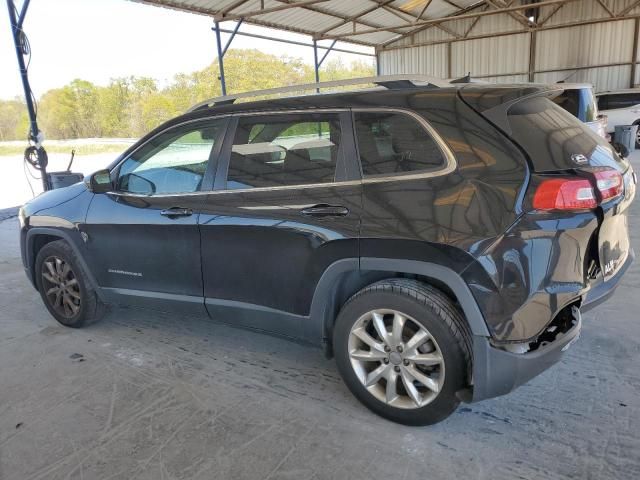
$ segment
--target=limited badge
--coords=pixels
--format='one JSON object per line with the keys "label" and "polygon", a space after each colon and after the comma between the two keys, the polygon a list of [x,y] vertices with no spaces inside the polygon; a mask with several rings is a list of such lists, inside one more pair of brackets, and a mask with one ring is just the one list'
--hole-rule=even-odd
{"label": "limited badge", "polygon": [[579,165],[587,164],[588,160],[586,156],[582,154],[572,154],[571,158],[573,162]]}

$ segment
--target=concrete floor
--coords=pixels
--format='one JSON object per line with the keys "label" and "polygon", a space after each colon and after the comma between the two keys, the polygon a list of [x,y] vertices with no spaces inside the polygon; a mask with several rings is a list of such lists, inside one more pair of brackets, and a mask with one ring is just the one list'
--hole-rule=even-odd
{"label": "concrete floor", "polygon": [[[0,479],[312,479],[457,479],[575,478],[586,479],[640,479],[640,294],[640,261],[631,268],[613,300],[585,315],[583,333],[564,361],[509,396],[462,407],[448,420],[434,427],[412,428],[392,424],[370,413],[353,398],[342,383],[333,362],[324,359],[320,351],[196,318],[171,316],[134,309],[115,309],[101,322],[83,330],[64,329],[50,317],[24,275],[19,257],[16,218],[0,222]],[[633,246],[640,253],[640,211],[636,202],[632,210]]]}

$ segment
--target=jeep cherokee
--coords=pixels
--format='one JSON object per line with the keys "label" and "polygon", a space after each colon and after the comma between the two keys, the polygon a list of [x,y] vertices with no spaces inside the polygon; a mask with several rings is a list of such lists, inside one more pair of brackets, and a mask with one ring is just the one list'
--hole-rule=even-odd
{"label": "jeep cherokee", "polygon": [[469,85],[440,88],[401,83],[375,89],[237,103],[226,101],[203,104],[153,130],[105,169],[70,187],[48,192],[25,204],[20,213],[22,259],[27,274],[51,314],[63,325],[77,328],[101,316],[107,304],[133,304],[208,315],[214,319],[320,346],[336,359],[338,370],[355,396],[373,412],[409,426],[432,424],[449,416],[462,401],[472,402],[505,394],[556,363],[580,333],[582,311],[609,297],[632,261],[627,222],[628,208],[634,196],[636,179],[630,165],[601,138],[552,101],[563,87],[534,85]]}

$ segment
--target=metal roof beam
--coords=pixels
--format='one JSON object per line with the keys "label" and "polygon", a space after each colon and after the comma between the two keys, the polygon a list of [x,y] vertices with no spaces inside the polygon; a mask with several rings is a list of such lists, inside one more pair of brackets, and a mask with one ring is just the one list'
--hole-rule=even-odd
{"label": "metal roof beam", "polygon": [[339,23],[335,24],[330,27],[318,32],[319,35],[322,35],[330,31],[345,25],[352,22],[356,21],[362,17],[376,10],[381,6],[385,5],[394,1],[395,0],[386,0],[382,3],[378,4],[363,11],[359,13],[345,18]]}
{"label": "metal roof beam", "polygon": [[[434,25],[427,25],[418,27],[408,32],[383,43],[382,46],[383,49],[389,45],[396,42],[400,40],[414,35],[420,32],[437,27]],[[486,0],[479,3],[474,4],[451,14],[448,18],[452,20],[456,20],[456,17],[463,14],[474,11],[480,7],[484,7],[483,11],[487,10],[489,6]],[[473,21],[473,27],[479,21],[480,16]]]}
{"label": "metal roof beam", "polygon": [[[531,5],[518,5],[514,6],[481,12],[470,13],[459,15],[453,17],[449,16],[435,19],[423,20],[414,23],[419,26],[436,25],[450,21],[455,20],[480,17],[481,16],[491,16],[510,12],[514,12],[531,8]],[[338,39],[351,36],[368,34],[373,33],[377,33],[383,31],[392,31],[398,29],[406,28],[406,25],[394,25],[387,27],[381,27],[369,29],[365,29],[354,33],[333,35],[325,35],[321,38],[330,39]],[[536,4],[536,8],[563,3],[570,3],[578,0],[544,0]]]}
{"label": "metal roof beam", "polygon": [[640,6],[640,0],[637,0],[637,1],[630,5],[626,8],[619,12],[618,13],[616,16],[621,17],[619,16],[623,16],[627,14],[635,8],[639,6]]}
{"label": "metal roof beam", "polygon": [[618,16],[611,18],[605,18],[577,21],[560,24],[545,26],[539,26],[529,30],[523,29],[507,31],[471,36],[465,38],[440,40],[421,42],[409,45],[385,47],[384,51],[398,50],[403,49],[443,44],[469,40],[475,40],[487,38],[507,36],[527,33],[531,31],[544,31],[588,25],[640,18],[640,12],[639,14],[629,15],[622,17]]}
{"label": "metal roof beam", "polygon": [[235,9],[241,6],[249,1],[250,0],[237,0],[237,1],[231,4],[224,8],[219,12],[220,14],[224,15],[231,12]]}
{"label": "metal roof beam", "polygon": [[[299,41],[283,39],[275,37],[247,32],[238,31],[236,34],[242,36],[264,40],[308,47],[313,47],[313,44]],[[333,47],[332,50],[337,52],[353,54],[365,56],[375,57],[375,54],[371,53],[361,52],[353,50]],[[232,34],[233,30],[220,27],[220,32],[225,33]],[[317,48],[325,50],[329,48],[321,45],[317,45]]]}
{"label": "metal roof beam", "polygon": [[273,13],[284,10],[288,10],[294,8],[299,8],[315,4],[330,1],[328,0],[304,0],[302,1],[293,3],[289,3],[275,7],[251,11],[238,14],[219,14],[214,16],[214,20],[219,21],[234,20],[238,20],[266,14]]}
{"label": "metal roof beam", "polygon": [[605,10],[610,17],[615,17],[615,13],[601,0],[596,0],[599,5]]}
{"label": "metal roof beam", "polygon": [[[526,16],[519,12],[508,12],[509,17],[510,16],[518,22],[526,26],[526,27],[530,27],[532,23]],[[501,0],[486,0],[488,4],[492,6],[497,9],[505,8],[509,6]]]}

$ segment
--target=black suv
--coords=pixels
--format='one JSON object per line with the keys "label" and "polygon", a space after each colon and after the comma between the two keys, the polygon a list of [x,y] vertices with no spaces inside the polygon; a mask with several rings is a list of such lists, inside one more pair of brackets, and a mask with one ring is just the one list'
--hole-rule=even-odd
{"label": "black suv", "polygon": [[397,85],[375,89],[243,103],[206,104],[157,128],[124,153],[110,167],[87,178],[86,182],[44,194],[26,204],[20,212],[22,256],[26,272],[52,315],[62,324],[77,328],[98,317],[109,303],[135,304],[209,315],[213,319],[322,346],[327,354],[335,356],[339,371],[355,396],[371,410],[393,421],[413,425],[433,424],[449,416],[461,401],[476,401],[505,394],[553,365],[578,337],[581,326],[580,312],[611,294],[632,261],[626,218],[637,180],[628,162],[592,131],[552,101],[563,87],[474,85],[444,88]]}

